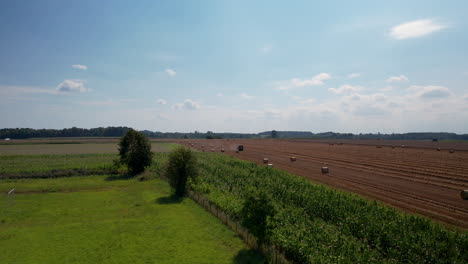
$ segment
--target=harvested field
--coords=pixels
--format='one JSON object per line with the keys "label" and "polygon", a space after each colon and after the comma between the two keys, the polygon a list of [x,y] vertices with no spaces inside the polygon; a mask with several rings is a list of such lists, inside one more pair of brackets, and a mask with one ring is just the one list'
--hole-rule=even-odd
{"label": "harvested field", "polygon": [[[452,153],[442,147],[442,151],[417,147],[420,143],[406,140],[403,144],[409,148],[385,146],[376,149],[375,144],[362,145],[350,144],[344,141],[342,145],[332,144],[310,140],[179,140],[176,142],[189,146],[193,142],[195,149],[204,150],[200,145],[205,145],[204,151],[209,151],[213,148],[217,151],[224,147],[226,154],[246,160],[254,161],[263,166],[263,158],[268,157],[270,162],[275,164],[275,167],[303,176],[316,182],[323,183],[333,187],[357,193],[386,203],[413,213],[422,214],[442,222],[468,229],[468,202],[460,198],[460,190],[468,188],[468,151],[458,151]],[[329,167],[329,175],[322,174],[320,169],[324,166]],[[244,145],[244,150],[236,154],[236,149],[239,144]],[[450,148],[461,150],[465,148],[462,143],[462,147],[450,146]],[[291,156],[298,158],[294,163],[289,160]],[[207,148],[208,143],[214,147]],[[446,142],[452,144],[456,142]]]}
{"label": "harvested field", "polygon": [[329,139],[316,139],[310,140],[292,139],[288,141],[296,142],[300,142],[311,143],[311,142],[318,143],[341,144],[363,145],[380,146],[384,147],[385,146],[391,147],[392,146],[398,147],[405,146],[405,148],[418,148],[435,149],[439,148],[442,150],[463,150],[468,151],[468,141],[442,141],[434,142],[431,140],[351,140]]}

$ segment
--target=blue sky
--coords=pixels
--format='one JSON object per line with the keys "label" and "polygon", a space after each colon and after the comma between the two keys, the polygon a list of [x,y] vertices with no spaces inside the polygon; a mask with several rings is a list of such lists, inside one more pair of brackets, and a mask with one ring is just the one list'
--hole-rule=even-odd
{"label": "blue sky", "polygon": [[17,1],[0,2],[0,127],[62,128],[67,127],[130,126],[135,128],[162,131],[177,131],[256,132],[270,130],[330,131],[360,133],[373,132],[390,133],[422,131],[468,132],[468,1],[150,1]]}

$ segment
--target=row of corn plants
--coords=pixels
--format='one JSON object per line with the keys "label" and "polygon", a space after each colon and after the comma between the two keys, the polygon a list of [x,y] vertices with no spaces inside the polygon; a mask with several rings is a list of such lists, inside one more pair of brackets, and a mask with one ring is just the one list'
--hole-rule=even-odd
{"label": "row of corn plants", "polygon": [[450,229],[423,217],[404,213],[397,210],[353,194],[334,190],[326,186],[314,184],[304,179],[280,170],[257,165],[255,163],[243,161],[224,155],[212,153],[197,153],[201,175],[192,187],[196,191],[202,193],[232,217],[242,220],[241,213],[245,201],[252,193],[259,190],[268,194],[277,209],[275,215],[268,219],[269,236],[267,242],[275,245],[281,249],[289,260],[299,263],[468,263],[468,232]]}

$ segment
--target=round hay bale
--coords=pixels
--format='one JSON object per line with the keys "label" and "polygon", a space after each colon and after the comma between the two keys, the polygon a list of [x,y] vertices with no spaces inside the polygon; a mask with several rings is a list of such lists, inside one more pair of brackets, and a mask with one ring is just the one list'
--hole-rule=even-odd
{"label": "round hay bale", "polygon": [[438,146],[437,151],[441,151],[440,146],[439,148]]}
{"label": "round hay bale", "polygon": [[391,146],[393,150],[395,147],[394,145]]}
{"label": "round hay bale", "polygon": [[460,194],[461,198],[464,200],[468,200],[468,190],[462,190]]}
{"label": "round hay bale", "polygon": [[215,149],[211,149],[212,152],[215,152]]}
{"label": "round hay bale", "polygon": [[221,152],[225,152],[225,150],[223,149],[221,149]]}
{"label": "round hay bale", "polygon": [[452,153],[456,152],[452,149],[448,151],[450,152],[448,153]]}
{"label": "round hay bale", "polygon": [[376,146],[376,148],[382,148],[382,146]]}
{"label": "round hay bale", "polygon": [[268,163],[269,159],[267,158],[263,158],[263,163]]}
{"label": "round hay bale", "polygon": [[401,145],[401,148],[405,148],[406,146],[405,145]]}
{"label": "round hay bale", "polygon": [[296,161],[296,157],[290,157],[290,161],[292,162]]}
{"label": "round hay bale", "polygon": [[266,165],[269,167],[273,167],[273,165],[274,164],[270,163]]}
{"label": "round hay bale", "polygon": [[329,168],[327,167],[322,167],[321,170],[322,174],[328,174],[329,172]]}

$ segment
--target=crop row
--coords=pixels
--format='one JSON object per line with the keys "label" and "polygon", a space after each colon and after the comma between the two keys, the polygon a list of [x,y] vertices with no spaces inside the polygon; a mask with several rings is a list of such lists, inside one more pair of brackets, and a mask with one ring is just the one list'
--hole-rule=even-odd
{"label": "crop row", "polygon": [[337,191],[322,185],[316,185],[306,180],[283,171],[254,164],[223,155],[211,153],[198,153],[201,177],[193,188],[197,191],[202,192],[214,203],[232,216],[239,218],[245,199],[253,192],[260,190],[267,193],[279,210],[269,221],[271,232],[270,241],[285,251],[285,255],[290,259],[300,263],[332,262],[365,263],[468,263],[468,232],[451,230],[420,216],[406,214],[376,202],[365,199],[353,194]]}

